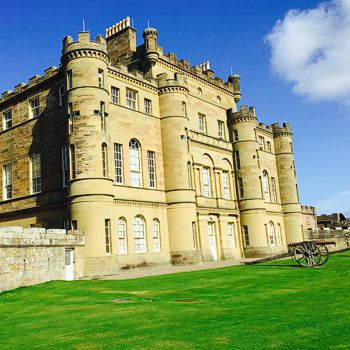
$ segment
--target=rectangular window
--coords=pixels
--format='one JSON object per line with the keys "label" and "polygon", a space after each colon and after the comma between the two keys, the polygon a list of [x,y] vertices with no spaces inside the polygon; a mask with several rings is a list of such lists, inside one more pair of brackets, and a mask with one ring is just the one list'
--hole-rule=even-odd
{"label": "rectangular window", "polygon": [[114,151],[115,171],[115,182],[119,184],[122,184],[123,182],[123,172],[122,153],[122,145],[120,144],[116,144],[115,142],[114,147]]}
{"label": "rectangular window", "polygon": [[222,172],[222,176],[223,194],[223,198],[226,199],[230,199],[231,195],[230,197],[229,179],[229,173],[228,171],[224,171]]}
{"label": "rectangular window", "polygon": [[233,141],[236,142],[239,140],[238,134],[238,130],[237,129],[233,129]]}
{"label": "rectangular window", "polygon": [[110,219],[105,219],[105,250],[107,255],[109,255],[111,252],[111,248],[110,231]]}
{"label": "rectangular window", "polygon": [[73,133],[74,127],[74,120],[73,105],[74,104],[70,103],[68,105],[68,133],[71,134]]}
{"label": "rectangular window", "polygon": [[126,104],[128,108],[135,110],[137,110],[138,99],[138,95],[137,91],[127,88],[126,91]]}
{"label": "rectangular window", "polygon": [[218,136],[220,139],[224,139],[225,138],[224,127],[224,122],[219,120],[218,120]]}
{"label": "rectangular window", "polygon": [[58,103],[60,107],[63,106],[65,92],[65,88],[63,84],[59,86],[58,91]]}
{"label": "rectangular window", "polygon": [[272,197],[272,201],[275,203],[277,203],[277,198],[276,185],[275,178],[271,177],[271,181]]}
{"label": "rectangular window", "polygon": [[100,111],[101,125],[101,129],[102,131],[106,131],[106,122],[105,107],[105,103],[101,101],[100,104]]}
{"label": "rectangular window", "polygon": [[186,102],[183,101],[182,104],[182,108],[183,116],[187,116],[187,107]]}
{"label": "rectangular window", "polygon": [[262,136],[258,136],[258,141],[260,150],[264,150],[265,148],[265,142],[263,137]]}
{"label": "rectangular window", "polygon": [[35,154],[30,157],[31,171],[31,193],[33,194],[41,192],[41,155],[39,154]]}
{"label": "rectangular window", "polygon": [[6,130],[12,127],[12,110],[8,110],[3,113],[3,130]]}
{"label": "rectangular window", "polygon": [[77,220],[72,220],[71,223],[71,229],[74,230],[78,230],[78,227]]}
{"label": "rectangular window", "polygon": [[228,223],[228,243],[230,248],[236,247],[235,232],[234,227],[234,223]]}
{"label": "rectangular window", "polygon": [[196,226],[196,222],[192,222],[192,231],[193,243],[193,247],[196,251],[197,249],[197,241]]}
{"label": "rectangular window", "polygon": [[68,163],[68,153],[67,146],[63,146],[61,150],[62,160],[62,185],[63,187],[67,187],[68,181],[69,172]]}
{"label": "rectangular window", "polygon": [[108,164],[107,145],[104,143],[103,143],[101,148],[102,154],[102,176],[104,177],[108,177]]}
{"label": "rectangular window", "polygon": [[146,98],[144,100],[145,113],[151,115],[152,113],[152,104],[151,100],[150,100]]}
{"label": "rectangular window", "polygon": [[236,169],[239,170],[241,169],[240,158],[240,156],[239,151],[235,151],[235,157]]}
{"label": "rectangular window", "polygon": [[156,186],[156,182],[155,163],[155,152],[151,151],[147,151],[148,165],[149,178],[149,182],[150,188],[155,188]]}
{"label": "rectangular window", "polygon": [[120,104],[120,90],[117,88],[113,86],[111,88],[111,102],[115,104]]}
{"label": "rectangular window", "polygon": [[12,197],[12,164],[7,164],[3,166],[3,199],[11,199]]}
{"label": "rectangular window", "polygon": [[34,98],[30,100],[29,99],[30,111],[30,118],[34,118],[40,115],[40,103],[39,96],[38,96]]}
{"label": "rectangular window", "polygon": [[102,69],[98,69],[98,86],[102,88],[103,86],[104,88],[104,71]]}
{"label": "rectangular window", "polygon": [[74,179],[76,178],[76,164],[75,145],[73,144],[71,145],[70,146],[70,152],[71,170],[71,178]]}
{"label": "rectangular window", "polygon": [[67,71],[67,90],[73,88],[73,81],[72,70],[68,70],[70,71]]}
{"label": "rectangular window", "polygon": [[242,177],[238,177],[237,180],[238,184],[239,198],[242,199],[244,198],[244,192],[243,181]]}
{"label": "rectangular window", "polygon": [[126,230],[126,221],[122,218],[118,220],[118,232],[119,250],[119,254],[123,254],[127,253],[127,249]]}
{"label": "rectangular window", "polygon": [[62,224],[62,228],[66,230],[66,231],[70,229],[69,224],[69,220],[67,219],[63,219]]}
{"label": "rectangular window", "polygon": [[193,189],[192,177],[192,173],[191,164],[190,162],[187,163],[188,179],[188,184],[190,189]]}
{"label": "rectangular window", "polygon": [[210,169],[206,167],[203,167],[203,195],[206,197],[211,197],[211,193],[210,178]]}
{"label": "rectangular window", "polygon": [[272,149],[271,148],[271,142],[269,141],[267,141],[267,151],[271,153]]}
{"label": "rectangular window", "polygon": [[242,227],[244,240],[245,246],[249,246],[250,244],[249,234],[248,230],[248,226],[244,225]]}
{"label": "rectangular window", "polygon": [[199,125],[199,131],[205,133],[206,133],[206,116],[202,114],[199,113],[198,115]]}

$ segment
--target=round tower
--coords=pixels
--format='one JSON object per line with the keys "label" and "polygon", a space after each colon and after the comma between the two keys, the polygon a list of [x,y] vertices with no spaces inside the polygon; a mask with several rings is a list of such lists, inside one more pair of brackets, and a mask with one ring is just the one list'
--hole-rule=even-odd
{"label": "round tower", "polygon": [[168,79],[166,73],[158,75],[159,99],[162,139],[165,180],[170,246],[171,254],[173,263],[193,263],[201,260],[201,255],[194,247],[192,231],[193,228],[192,223],[196,223],[196,211],[195,192],[191,183],[193,177],[189,173],[191,170],[190,155],[188,147],[188,142],[187,133],[189,121],[186,109],[188,90],[186,80],[183,75],[175,74],[174,78]]}
{"label": "round tower", "polygon": [[145,50],[145,54],[148,60],[152,66],[158,61],[159,55],[158,51],[157,50],[157,38],[158,34],[156,29],[154,28],[145,28],[142,35],[144,39]]}
{"label": "round tower", "polygon": [[287,243],[297,242],[302,241],[304,236],[303,232],[301,208],[299,197],[296,174],[295,169],[294,156],[292,144],[292,131],[290,126],[288,123],[284,123],[282,127],[277,123],[272,125],[273,130],[276,159],[277,168],[279,179],[281,201],[284,217],[284,223]]}
{"label": "round tower", "polygon": [[232,134],[234,143],[233,144],[235,163],[237,191],[244,248],[245,257],[269,254],[269,250],[265,231],[266,211],[265,203],[262,195],[260,179],[261,171],[259,167],[257,150],[258,146],[256,138],[256,133],[257,119],[254,107],[241,106],[240,111],[232,114],[231,119]]}
{"label": "round tower", "polygon": [[84,231],[86,238],[85,255],[85,275],[93,275],[94,271],[91,266],[98,264],[106,267],[106,273],[111,267],[107,257],[112,253],[112,247],[107,248],[105,229],[108,220],[112,220],[113,196],[113,182],[109,166],[110,162],[111,144],[108,121],[108,103],[109,99],[108,82],[108,69],[109,57],[107,53],[106,42],[102,36],[97,36],[96,41],[91,41],[89,32],[79,32],[77,42],[69,36],[64,39],[61,61],[66,79],[67,101],[67,120],[68,148],[70,152],[70,164],[69,201],[72,221],[76,221],[78,229]]}

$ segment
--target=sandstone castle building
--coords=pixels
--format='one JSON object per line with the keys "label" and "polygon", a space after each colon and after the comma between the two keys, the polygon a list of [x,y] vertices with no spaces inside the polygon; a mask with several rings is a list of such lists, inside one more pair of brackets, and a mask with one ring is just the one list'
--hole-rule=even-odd
{"label": "sandstone castle building", "polygon": [[186,59],[180,60],[172,53],[165,54],[158,44],[156,28],[146,28],[143,32],[143,44],[136,46],[136,30],[129,25],[131,21],[127,18],[106,30],[106,35],[92,39],[89,32],[79,32],[76,41],[70,35],[63,39],[61,66],[46,69],[43,76],[35,76],[0,96],[0,112],[2,123],[0,137],[1,194],[0,205],[0,226],[13,226],[77,229],[85,232],[86,244],[83,250],[83,275],[88,276],[117,273],[120,268],[156,264],[187,264],[210,260],[229,259],[285,252],[288,243],[303,240],[303,225],[295,171],[291,129],[288,124],[267,126],[259,122],[254,107],[237,107],[241,95],[238,75],[231,75],[226,83],[214,74],[207,63],[192,67]]}

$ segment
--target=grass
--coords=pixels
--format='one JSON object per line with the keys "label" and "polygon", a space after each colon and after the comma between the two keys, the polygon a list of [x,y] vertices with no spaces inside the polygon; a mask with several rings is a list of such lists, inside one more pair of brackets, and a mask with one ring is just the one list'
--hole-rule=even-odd
{"label": "grass", "polygon": [[[242,266],[121,281],[94,281],[52,282],[0,294],[0,350],[31,349],[73,349],[77,350],[122,349],[275,349],[350,349],[350,305],[349,301],[350,289],[349,275],[350,252],[333,255],[324,267],[312,269],[295,268],[289,260],[250,266]],[[112,303],[112,299],[131,299],[129,303]],[[177,302],[180,300],[196,300],[197,302]]]}

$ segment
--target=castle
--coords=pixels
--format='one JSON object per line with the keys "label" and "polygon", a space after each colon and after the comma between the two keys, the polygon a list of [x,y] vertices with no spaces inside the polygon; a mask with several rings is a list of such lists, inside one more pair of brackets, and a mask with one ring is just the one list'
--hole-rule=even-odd
{"label": "castle", "polygon": [[0,104],[2,127],[0,134],[1,197],[0,206],[0,226],[13,226],[76,229],[85,232],[86,244],[83,251],[84,266],[83,276],[114,274],[126,267],[160,264],[190,264],[204,261],[268,255],[285,252],[288,243],[303,240],[303,226],[292,147],[292,132],[289,124],[267,126],[259,122],[254,107],[236,109],[241,96],[239,75],[230,75],[227,82],[215,76],[208,62],[192,67],[186,59],[178,60],[174,53],[164,54],[157,41],[158,34],[155,28],[146,28],[142,34],[144,42],[137,47],[135,30],[127,17],[106,30],[106,34],[91,40],[89,32],[80,32],[76,41],[70,36],[64,37],[60,67],[47,68],[42,76],[35,76],[1,95]]}

